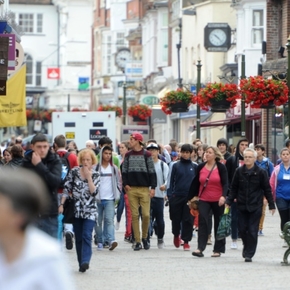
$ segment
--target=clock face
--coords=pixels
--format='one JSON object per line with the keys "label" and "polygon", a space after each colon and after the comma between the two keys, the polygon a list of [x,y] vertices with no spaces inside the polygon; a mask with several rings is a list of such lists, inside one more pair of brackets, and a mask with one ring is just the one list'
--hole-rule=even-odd
{"label": "clock face", "polygon": [[122,49],[118,51],[115,58],[116,64],[119,68],[125,68],[127,62],[131,60],[131,54],[129,50],[127,49]]}
{"label": "clock face", "polygon": [[218,29],[213,29],[209,34],[209,39],[210,43],[214,46],[222,46],[227,40],[227,36],[224,30],[220,29],[216,28]]}

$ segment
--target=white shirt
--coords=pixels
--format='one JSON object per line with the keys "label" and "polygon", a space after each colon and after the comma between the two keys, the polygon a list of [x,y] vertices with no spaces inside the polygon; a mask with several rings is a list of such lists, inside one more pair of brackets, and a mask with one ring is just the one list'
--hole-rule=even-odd
{"label": "white shirt", "polygon": [[61,253],[59,244],[56,239],[50,237],[41,231],[33,227],[29,227],[26,231],[25,245],[20,257],[15,261],[10,264],[7,264],[3,251],[0,246],[0,289],[11,290],[49,290],[53,289],[70,290],[74,289],[71,275],[69,273],[63,254]]}
{"label": "white shirt", "polygon": [[105,169],[102,165],[101,167],[100,174],[100,180],[99,195],[99,199],[104,200],[113,200],[114,198],[112,183],[112,175],[113,169],[111,165],[109,164]]}

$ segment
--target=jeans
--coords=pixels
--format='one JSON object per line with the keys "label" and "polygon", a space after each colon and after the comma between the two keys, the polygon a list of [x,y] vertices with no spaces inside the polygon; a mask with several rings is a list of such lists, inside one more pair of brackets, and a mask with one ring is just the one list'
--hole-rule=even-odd
{"label": "jeans", "polygon": [[37,220],[36,224],[37,228],[43,231],[49,235],[55,238],[58,238],[58,216],[54,216],[50,217],[42,217]]}
{"label": "jeans", "polygon": [[261,217],[262,211],[262,206],[255,211],[253,212],[242,211],[238,211],[238,224],[239,232],[241,236],[243,243],[244,248],[243,249],[243,257],[253,258],[254,254],[255,254],[258,241],[258,237],[259,223]]}
{"label": "jeans", "polygon": [[120,196],[120,198],[117,208],[117,212],[116,219],[117,217],[117,222],[120,222],[121,220],[122,215],[124,210],[125,204],[124,197],[124,193],[123,190]]}
{"label": "jeans", "polygon": [[[113,200],[101,200],[101,202],[98,202],[98,223],[96,226],[97,242],[102,244],[106,241],[110,243],[115,240],[114,216],[115,214],[115,201]],[[105,241],[102,239],[105,238]],[[104,224],[103,226],[103,222],[104,220]]]}
{"label": "jeans", "polygon": [[276,205],[279,212],[280,218],[280,227],[282,232],[283,230],[283,228],[286,222],[290,221],[290,200],[286,200],[282,198],[276,198]]}
{"label": "jeans", "polygon": [[[153,223],[155,222],[157,225],[157,235],[158,239],[163,239],[164,235],[165,226],[164,217],[164,213],[163,215],[164,209],[164,200],[163,198],[159,198],[153,197],[151,200],[151,218]],[[151,224],[153,227],[152,223]]]}
{"label": "jeans", "polygon": [[85,263],[89,264],[92,254],[92,233],[96,222],[92,220],[79,218],[75,218],[73,223],[75,238],[76,249],[79,266],[80,266]]}

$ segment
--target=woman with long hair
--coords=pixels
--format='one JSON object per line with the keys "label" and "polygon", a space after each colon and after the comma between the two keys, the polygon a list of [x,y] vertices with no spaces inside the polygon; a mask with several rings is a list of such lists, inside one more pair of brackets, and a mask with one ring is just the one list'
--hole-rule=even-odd
{"label": "woman with long hair", "polygon": [[[198,165],[197,169],[197,173],[191,185],[188,198],[189,201],[195,196],[199,196],[199,214],[198,247],[192,254],[193,256],[202,257],[208,241],[209,225],[209,216],[211,209],[214,217],[214,236],[216,237],[218,227],[220,218],[223,214],[224,210],[224,205],[228,188],[228,180],[226,166],[220,162],[223,157],[217,147],[209,146],[205,152],[205,157],[206,161]],[[220,257],[221,253],[225,253],[225,246],[226,242],[225,239],[219,240],[215,239],[212,257]]]}

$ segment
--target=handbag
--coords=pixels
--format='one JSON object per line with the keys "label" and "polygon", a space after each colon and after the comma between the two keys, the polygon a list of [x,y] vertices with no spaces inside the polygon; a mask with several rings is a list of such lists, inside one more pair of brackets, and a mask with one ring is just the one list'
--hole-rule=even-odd
{"label": "handbag", "polygon": [[199,199],[201,195],[205,189],[208,183],[209,179],[210,176],[216,164],[215,162],[213,166],[211,169],[211,170],[208,175],[205,182],[203,187],[202,190],[198,196],[194,196],[190,201],[190,208],[195,209],[193,210],[198,210],[199,203]]}
{"label": "handbag", "polygon": [[69,223],[69,224],[73,223],[74,219],[75,205],[75,200],[71,197],[70,197],[66,199],[63,206],[64,210],[63,211],[64,218],[63,216],[63,223]]}

